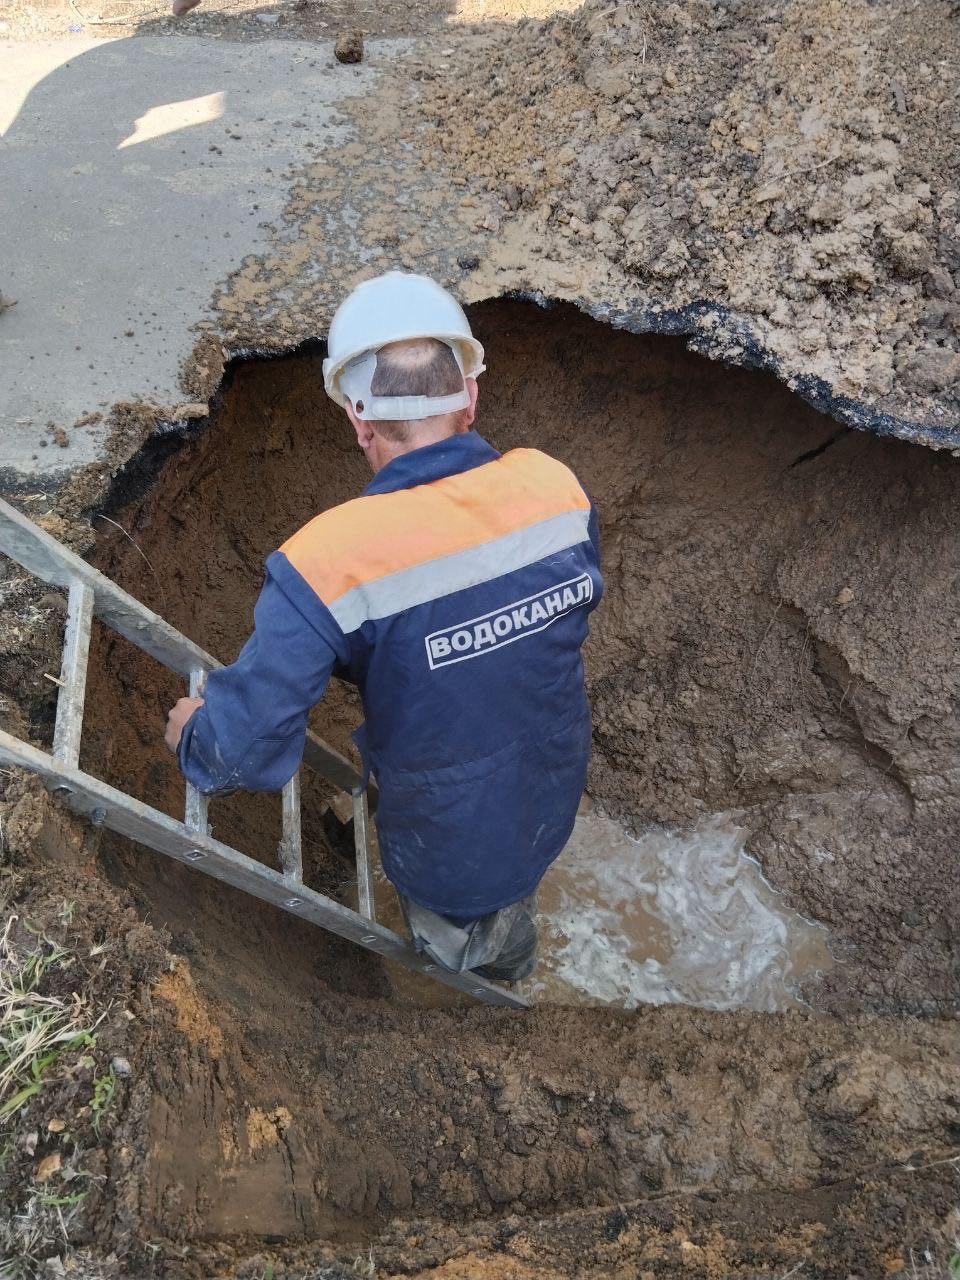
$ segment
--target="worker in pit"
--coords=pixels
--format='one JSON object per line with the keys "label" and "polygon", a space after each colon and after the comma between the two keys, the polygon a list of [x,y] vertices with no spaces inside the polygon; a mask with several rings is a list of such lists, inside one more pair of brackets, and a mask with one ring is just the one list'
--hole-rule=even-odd
{"label": "worker in pit", "polygon": [[601,592],[596,512],[569,468],[538,450],[520,448],[501,454],[472,428],[484,355],[457,300],[429,278],[392,271],[357,287],[334,314],[323,371],[326,391],[344,411],[375,476],[359,497],[316,516],[267,559],[265,583],[254,611],[255,630],[234,664],[209,674],[203,700],[183,697],[169,713],[166,740],[188,780],[204,794],[281,789],[301,763],[308,715],[334,674],[358,686],[367,720],[355,736],[366,771],[379,785],[377,825],[383,870],[398,891],[415,947],[449,970],[513,982],[533,972],[537,943],[532,904],[537,884],[568,841],[585,783],[592,729],[580,651]]}

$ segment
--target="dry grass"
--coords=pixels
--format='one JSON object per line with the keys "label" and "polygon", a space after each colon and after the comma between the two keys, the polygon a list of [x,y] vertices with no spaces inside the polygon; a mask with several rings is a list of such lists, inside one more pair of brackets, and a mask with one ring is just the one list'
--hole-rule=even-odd
{"label": "dry grass", "polygon": [[[99,1018],[93,1018],[85,1001],[75,993],[64,998],[42,990],[51,975],[70,967],[74,957],[65,947],[21,924],[14,913],[9,914],[0,937],[0,1122],[10,1123],[44,1088],[48,1074],[57,1065],[74,1065],[71,1056],[92,1049]],[[55,1275],[68,1245],[70,1230],[86,1195],[85,1177],[74,1167],[78,1149],[66,1132],[61,1136],[64,1164],[56,1183],[37,1180],[31,1184],[15,1210],[0,1215],[0,1280],[29,1280],[33,1277]],[[38,1136],[7,1132],[0,1140],[0,1164],[14,1157],[18,1146]],[[105,1274],[94,1268],[70,1271],[76,1276]],[[110,1097],[101,1096],[101,1111],[109,1105]]]}
{"label": "dry grass", "polygon": [[0,1220],[0,1280],[31,1280],[35,1277],[56,1275],[59,1256],[67,1246],[70,1227],[81,1206],[82,1192],[72,1196],[58,1196],[33,1189],[24,1205],[17,1213]]}
{"label": "dry grass", "polygon": [[51,971],[71,963],[70,953],[48,938],[39,938],[30,949],[19,950],[13,940],[18,917],[10,914],[0,939],[0,1121],[9,1118],[42,1089],[45,1071],[64,1053],[91,1045],[93,1033],[99,1019],[92,1020],[82,998],[75,994],[68,999],[41,993],[43,978]]}

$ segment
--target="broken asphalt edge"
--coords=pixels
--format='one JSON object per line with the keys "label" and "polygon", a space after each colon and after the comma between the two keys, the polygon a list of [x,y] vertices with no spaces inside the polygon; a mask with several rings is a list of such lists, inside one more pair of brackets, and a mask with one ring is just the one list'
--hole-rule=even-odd
{"label": "broken asphalt edge", "polygon": [[[728,367],[739,367],[772,374],[811,407],[847,427],[887,438],[898,439],[960,456],[960,425],[941,425],[897,417],[834,390],[824,379],[812,374],[787,373],[777,355],[762,344],[748,320],[723,305],[704,299],[675,308],[650,300],[624,309],[612,303],[557,296],[527,287],[509,288],[470,304],[501,299],[531,302],[546,310],[569,303],[601,323],[639,335],[650,334],[684,338],[690,351]],[[152,433],[127,457],[119,459],[110,476],[98,510],[114,510],[143,493],[169,456],[205,430],[210,416],[173,417],[169,409],[158,405]],[[247,345],[224,350],[223,372],[209,399],[211,406],[217,402],[237,367],[250,360],[279,360],[313,352],[322,357],[326,350],[325,337],[309,336],[284,347],[268,349]],[[14,468],[0,467],[0,490],[11,496],[40,491],[54,499],[60,487],[90,463],[75,467],[52,468],[42,473],[23,473]]]}

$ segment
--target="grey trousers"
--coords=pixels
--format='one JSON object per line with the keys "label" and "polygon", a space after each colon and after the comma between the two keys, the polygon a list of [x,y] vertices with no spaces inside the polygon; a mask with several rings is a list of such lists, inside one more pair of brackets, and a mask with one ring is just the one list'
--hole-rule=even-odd
{"label": "grey trousers", "polygon": [[472,971],[495,980],[515,981],[530,975],[536,964],[537,936],[533,918],[536,900],[533,895],[465,924],[458,924],[445,916],[420,906],[402,894],[397,894],[416,950],[427,955],[452,972]]}

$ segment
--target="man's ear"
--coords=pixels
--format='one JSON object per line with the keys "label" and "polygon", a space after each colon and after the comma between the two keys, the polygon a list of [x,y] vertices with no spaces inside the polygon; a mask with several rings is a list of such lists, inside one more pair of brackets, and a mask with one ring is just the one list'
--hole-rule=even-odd
{"label": "man's ear", "polygon": [[356,432],[359,446],[366,452],[374,440],[374,431],[371,423],[360,418],[356,413],[350,401],[346,400],[344,408],[347,415]]}
{"label": "man's ear", "polygon": [[469,406],[462,411],[463,416],[462,421],[464,428],[469,428],[475,420],[479,386],[476,378],[467,378],[465,381],[465,386],[470,398]]}

